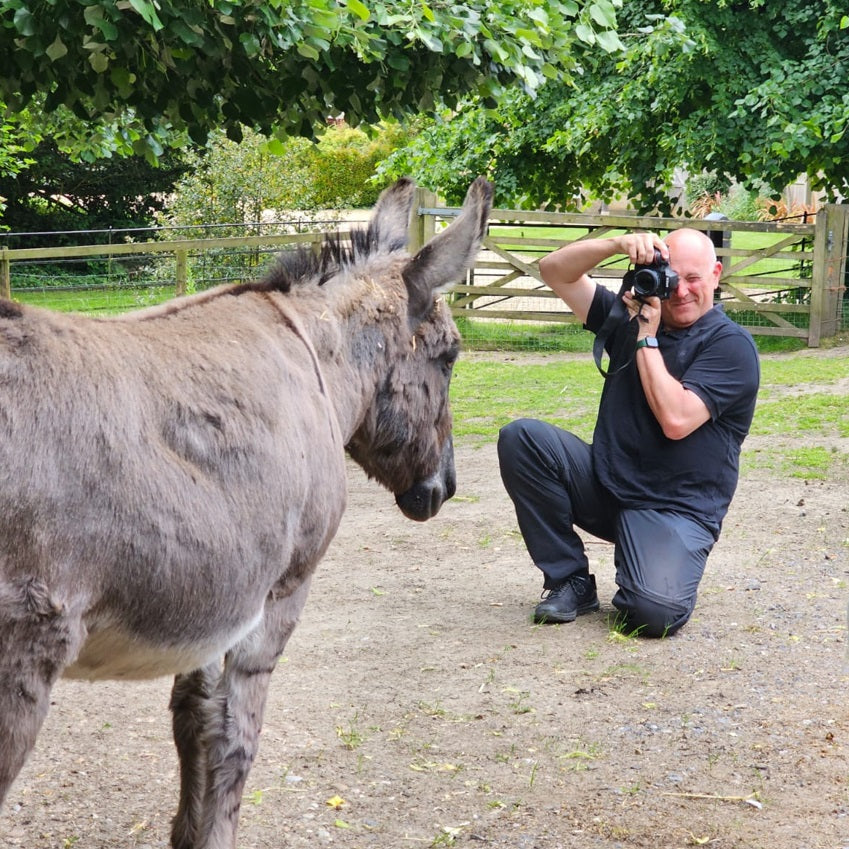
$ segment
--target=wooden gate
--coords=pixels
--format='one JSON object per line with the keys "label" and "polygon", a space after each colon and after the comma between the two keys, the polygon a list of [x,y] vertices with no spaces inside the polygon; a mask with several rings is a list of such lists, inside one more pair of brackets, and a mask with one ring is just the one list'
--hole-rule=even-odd
{"label": "wooden gate", "polygon": [[[846,248],[849,223],[849,206],[827,205],[808,223],[680,219],[630,215],[600,215],[492,210],[489,229],[480,258],[465,284],[455,287],[451,302],[454,316],[533,322],[577,322],[566,306],[541,280],[537,263],[541,257],[566,243],[631,230],[651,230],[663,235],[675,229],[691,227],[705,231],[712,239],[723,267],[719,297],[726,311],[754,334],[804,338],[811,347],[838,331],[845,286]],[[443,220],[457,214],[458,208],[437,207],[435,195],[423,191],[419,198],[418,239],[425,242]],[[618,290],[628,263],[622,257],[593,270],[590,275]]]}

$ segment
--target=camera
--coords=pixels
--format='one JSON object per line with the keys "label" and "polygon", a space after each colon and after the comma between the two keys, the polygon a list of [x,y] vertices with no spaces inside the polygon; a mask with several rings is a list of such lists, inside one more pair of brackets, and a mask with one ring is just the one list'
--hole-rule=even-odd
{"label": "camera", "polygon": [[651,264],[635,264],[634,268],[626,273],[623,278],[625,288],[632,290],[636,298],[641,300],[648,297],[657,297],[662,300],[668,299],[678,285],[678,275],[662,257],[659,250],[655,249],[654,260]]}

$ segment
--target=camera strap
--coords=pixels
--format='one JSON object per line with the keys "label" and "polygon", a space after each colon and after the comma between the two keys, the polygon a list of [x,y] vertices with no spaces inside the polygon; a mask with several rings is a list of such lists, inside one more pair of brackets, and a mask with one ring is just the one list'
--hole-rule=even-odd
{"label": "camera strap", "polygon": [[[601,362],[604,351],[604,347],[611,333],[618,327],[633,320],[636,328],[636,321],[628,318],[628,312],[622,297],[630,288],[628,284],[623,282],[612,307],[595,337],[593,348],[593,354],[596,366],[598,370],[604,378],[617,373],[628,367],[633,359],[636,349],[635,347],[627,361],[612,371],[607,371],[602,367]],[[635,341],[636,345],[636,333],[634,333]]]}

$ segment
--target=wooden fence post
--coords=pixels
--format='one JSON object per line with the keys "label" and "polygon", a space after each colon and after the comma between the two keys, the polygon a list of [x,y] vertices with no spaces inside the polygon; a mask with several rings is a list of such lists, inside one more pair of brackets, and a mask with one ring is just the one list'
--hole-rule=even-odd
{"label": "wooden fence post", "polygon": [[426,242],[435,235],[435,215],[422,211],[434,208],[437,204],[438,198],[436,194],[421,187],[416,187],[411,219],[409,247],[410,254],[414,254],[423,247]]}
{"label": "wooden fence post", "polygon": [[809,347],[818,347],[822,338],[835,335],[837,331],[840,299],[843,290],[849,232],[849,208],[845,205],[828,204],[817,212],[811,290],[810,319],[808,341]]}
{"label": "wooden fence post", "polygon": [[6,299],[11,299],[11,263],[9,257],[7,248],[3,248],[0,257],[0,296]]}
{"label": "wooden fence post", "polygon": [[185,295],[187,290],[187,269],[188,251],[185,249],[177,249],[175,252],[175,275],[176,279],[175,294],[177,296]]}

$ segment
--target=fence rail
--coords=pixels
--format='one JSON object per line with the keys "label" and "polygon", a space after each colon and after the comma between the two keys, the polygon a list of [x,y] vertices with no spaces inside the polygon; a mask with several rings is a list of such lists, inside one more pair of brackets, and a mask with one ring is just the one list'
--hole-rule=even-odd
{"label": "fence rail", "polygon": [[[483,248],[468,279],[453,289],[451,306],[454,316],[489,321],[571,323],[578,320],[541,280],[538,259],[565,243],[636,229],[651,230],[663,234],[682,227],[700,228],[712,238],[723,266],[719,297],[729,313],[756,334],[801,338],[813,347],[839,330],[844,309],[849,206],[827,205],[808,223],[678,219],[648,216],[492,210]],[[0,248],[0,293],[5,297],[23,296],[26,270],[67,261],[120,264],[128,287],[158,285],[177,295],[215,283],[254,276],[270,254],[289,245],[308,243],[316,247],[326,235],[322,232],[176,240],[150,240],[145,242],[42,248]],[[438,205],[435,195],[420,189],[411,224],[411,248],[419,247],[461,210]],[[617,289],[628,265],[620,258],[591,272],[595,278]]]}

